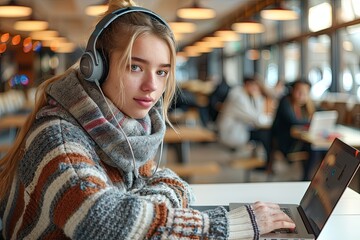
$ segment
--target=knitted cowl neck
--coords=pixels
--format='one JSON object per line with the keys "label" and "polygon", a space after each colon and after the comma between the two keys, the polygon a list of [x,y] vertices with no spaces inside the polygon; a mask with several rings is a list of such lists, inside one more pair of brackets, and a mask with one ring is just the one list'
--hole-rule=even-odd
{"label": "knitted cowl neck", "polygon": [[[106,163],[124,172],[127,180],[133,179],[134,170],[133,159],[129,146],[124,135],[119,128],[109,109],[109,107],[95,84],[82,79],[77,76],[78,72],[74,71],[63,79],[56,81],[49,86],[46,92],[50,97],[47,105],[37,116],[52,116],[56,115],[71,122],[76,121],[89,135],[106,154],[110,158],[102,159]],[[150,159],[154,157],[160,144],[165,132],[166,126],[162,116],[160,103],[156,104],[143,119],[134,119],[124,115],[108,98],[107,100],[117,120],[127,136],[133,150],[137,167],[144,165]],[[138,173],[138,167],[135,171]]]}

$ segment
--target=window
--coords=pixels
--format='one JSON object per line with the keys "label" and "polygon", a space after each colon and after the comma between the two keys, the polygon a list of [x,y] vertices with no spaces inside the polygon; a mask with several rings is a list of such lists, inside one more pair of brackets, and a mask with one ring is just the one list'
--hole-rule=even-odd
{"label": "window", "polygon": [[307,61],[308,65],[308,79],[312,84],[311,94],[312,98],[316,100],[322,98],[323,94],[327,92],[331,84],[332,80],[332,74],[330,66],[330,37],[327,35],[320,35],[316,37],[312,37],[308,39],[308,57]]}
{"label": "window", "polygon": [[322,1],[316,0],[312,0],[310,4],[312,3],[314,5],[310,5],[309,10],[309,22],[309,30],[313,32],[315,32],[331,27],[332,23],[332,8],[330,4],[330,3]]}
{"label": "window", "polygon": [[291,82],[295,80],[300,76],[299,72],[300,66],[300,47],[298,43],[290,43],[284,46],[284,53],[285,73],[285,80],[289,82]]}
{"label": "window", "polygon": [[360,23],[340,30],[340,43],[342,54],[342,63],[340,71],[340,86],[339,92],[348,93],[355,96],[360,100]]}

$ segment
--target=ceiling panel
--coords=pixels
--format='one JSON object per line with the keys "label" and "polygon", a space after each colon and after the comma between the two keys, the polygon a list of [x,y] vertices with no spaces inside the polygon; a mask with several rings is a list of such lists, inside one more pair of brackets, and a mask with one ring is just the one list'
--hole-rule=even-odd
{"label": "ceiling panel", "polygon": [[[43,19],[49,21],[51,29],[58,30],[62,36],[66,37],[71,41],[81,47],[85,46],[88,38],[96,22],[96,18],[85,15],[84,10],[87,5],[102,3],[104,1],[94,0],[17,0],[16,3],[33,7],[34,11],[34,18]],[[253,2],[259,0],[203,0],[199,2],[201,6],[208,7],[215,9],[217,14],[216,18],[211,20],[199,20],[194,22],[197,26],[197,32],[193,34],[189,34],[185,36],[184,41],[179,43],[179,46],[188,44],[219,27],[226,17],[242,7],[248,2]],[[194,0],[137,0],[136,3],[141,6],[151,9],[168,21],[173,21],[177,20],[176,11],[179,7],[191,6]],[[0,19],[0,30],[5,31],[13,31],[12,26],[15,20],[10,20]],[[0,0],[0,4],[4,4],[9,1]]]}

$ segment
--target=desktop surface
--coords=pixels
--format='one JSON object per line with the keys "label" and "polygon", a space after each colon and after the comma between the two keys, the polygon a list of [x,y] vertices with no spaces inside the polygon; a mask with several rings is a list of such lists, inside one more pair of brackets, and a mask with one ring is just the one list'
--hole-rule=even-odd
{"label": "desktop surface", "polygon": [[[193,205],[198,207],[205,208],[204,206],[212,207],[217,206],[227,206],[231,202],[235,202],[252,203],[256,201],[261,201],[287,204],[299,204],[301,199],[309,185],[310,182],[268,182],[264,183],[240,183],[218,184],[192,184],[191,186],[196,196],[196,200]],[[360,194],[349,188],[347,188],[321,233],[318,240],[358,239],[360,239]]]}

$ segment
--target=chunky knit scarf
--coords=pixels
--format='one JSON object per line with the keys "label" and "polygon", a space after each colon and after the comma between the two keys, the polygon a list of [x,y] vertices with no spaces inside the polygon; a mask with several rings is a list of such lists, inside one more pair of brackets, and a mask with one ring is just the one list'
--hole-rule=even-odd
{"label": "chunky knit scarf", "polygon": [[[49,105],[44,108],[38,115],[38,117],[49,116],[57,116],[73,123],[81,126],[108,157],[102,160],[123,172],[127,181],[134,179],[134,174],[138,174],[138,167],[143,165],[150,159],[154,157],[163,138],[165,132],[166,126],[162,116],[160,103],[158,103],[151,109],[146,117],[142,119],[133,119],[126,116],[108,99],[109,107],[95,84],[86,81],[79,78],[76,72],[73,72],[63,79],[52,83],[47,90],[47,94],[50,96]],[[118,125],[124,130],[131,145],[135,157],[137,169],[134,169],[132,156],[129,145],[124,135]],[[115,120],[110,110],[112,110],[116,118]]]}

